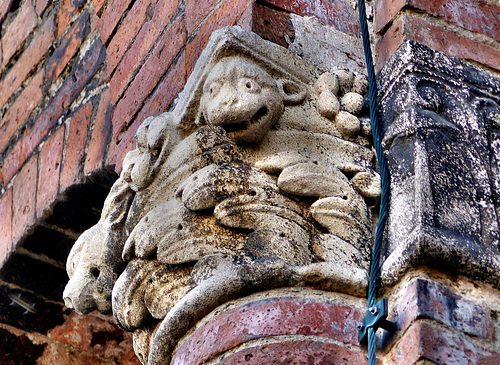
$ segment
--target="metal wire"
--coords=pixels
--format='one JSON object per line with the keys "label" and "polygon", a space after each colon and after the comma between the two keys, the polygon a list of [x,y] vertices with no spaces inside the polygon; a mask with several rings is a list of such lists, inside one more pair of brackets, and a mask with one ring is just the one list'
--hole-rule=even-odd
{"label": "metal wire", "polygon": [[[367,67],[369,86],[369,98],[370,120],[373,138],[373,142],[378,160],[381,182],[381,198],[378,223],[377,224],[375,239],[372,252],[372,260],[370,270],[368,297],[368,307],[375,306],[378,286],[380,266],[380,260],[384,230],[387,218],[390,189],[390,179],[385,156],[383,151],[381,129],[378,118],[377,101],[377,87],[370,43],[365,4],[365,0],[358,0],[359,15],[365,58]],[[368,328],[368,357],[369,365],[376,365],[375,342],[375,328]]]}

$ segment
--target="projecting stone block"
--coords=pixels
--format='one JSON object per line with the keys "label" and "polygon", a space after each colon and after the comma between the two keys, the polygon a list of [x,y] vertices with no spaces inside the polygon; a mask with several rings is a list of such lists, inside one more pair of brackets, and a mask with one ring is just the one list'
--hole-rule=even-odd
{"label": "projecting stone block", "polygon": [[380,74],[381,91],[381,118],[383,123],[384,143],[391,176],[391,196],[386,258],[382,268],[383,279],[387,284],[396,281],[410,266],[427,265],[443,270],[450,270],[500,286],[499,216],[500,204],[500,80],[488,72],[447,56],[414,42],[407,42]]}

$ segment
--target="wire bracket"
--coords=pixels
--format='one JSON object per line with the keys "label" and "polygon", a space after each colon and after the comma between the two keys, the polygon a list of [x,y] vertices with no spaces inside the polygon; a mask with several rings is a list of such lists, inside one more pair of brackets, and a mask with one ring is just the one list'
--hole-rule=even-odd
{"label": "wire bracket", "polygon": [[387,320],[388,312],[388,302],[386,298],[382,298],[379,302],[372,306],[367,309],[366,314],[362,322],[358,326],[358,338],[361,345],[366,345],[368,340],[368,329],[373,328],[375,332],[380,328],[382,328],[389,332],[394,333],[397,329],[397,325],[393,322]]}

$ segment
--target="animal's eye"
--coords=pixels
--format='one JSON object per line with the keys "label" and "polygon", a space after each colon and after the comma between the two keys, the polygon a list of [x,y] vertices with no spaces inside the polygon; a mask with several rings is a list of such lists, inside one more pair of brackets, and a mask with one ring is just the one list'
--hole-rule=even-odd
{"label": "animal's eye", "polygon": [[206,86],[209,86],[205,88],[205,92],[208,92],[209,95],[212,96],[212,97],[217,95],[221,87],[220,83],[216,82],[217,81],[212,81]]}
{"label": "animal's eye", "polygon": [[94,278],[98,278],[100,274],[100,270],[98,268],[94,267],[95,268],[91,268],[90,272],[91,274]]}

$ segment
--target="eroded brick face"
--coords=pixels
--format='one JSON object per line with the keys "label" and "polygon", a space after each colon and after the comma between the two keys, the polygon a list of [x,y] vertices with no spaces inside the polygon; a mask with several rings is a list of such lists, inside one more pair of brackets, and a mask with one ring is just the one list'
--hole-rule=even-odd
{"label": "eroded brick face", "polygon": [[184,339],[177,349],[172,360],[172,364],[202,364],[222,355],[224,365],[243,361],[250,364],[281,363],[292,361],[299,363],[310,363],[310,359],[314,359],[314,364],[322,364],[326,361],[342,364],[364,363],[367,355],[357,342],[357,327],[364,315],[364,300],[354,300],[348,305],[329,293],[303,289],[293,289],[273,290],[262,294],[258,294],[235,302],[220,310],[214,315],[197,326],[196,330]]}

